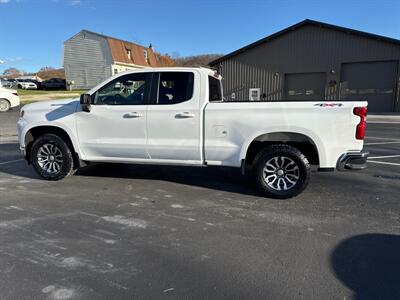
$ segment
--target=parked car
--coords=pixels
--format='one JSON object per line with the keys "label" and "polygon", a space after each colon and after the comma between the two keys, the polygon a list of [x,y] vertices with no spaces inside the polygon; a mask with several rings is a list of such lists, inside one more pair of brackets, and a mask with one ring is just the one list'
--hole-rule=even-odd
{"label": "parked car", "polygon": [[9,88],[13,87],[12,86],[12,82],[11,82],[8,80],[0,78],[0,87]]}
{"label": "parked car", "polygon": [[0,87],[0,112],[5,112],[12,108],[18,107],[20,104],[20,99],[16,90],[8,89],[9,88]]}
{"label": "parked car", "polygon": [[16,83],[15,81],[14,86],[17,85],[15,86],[19,89],[37,89],[37,85],[33,82],[29,80],[25,79],[16,79]]}
{"label": "parked car", "polygon": [[44,90],[56,89],[61,90],[65,90],[66,88],[66,81],[63,79],[55,78],[53,78],[42,82],[41,84],[41,88]]}
{"label": "parked car", "polygon": [[38,90],[42,89],[41,88],[41,82],[40,82],[36,80],[31,79],[27,79],[26,81],[34,83],[37,87]]}
{"label": "parked car", "polygon": [[17,86],[16,82],[18,82],[14,79],[7,79],[8,83],[9,81],[9,86],[7,87],[12,88],[17,88]]}
{"label": "parked car", "polygon": [[12,85],[13,84],[9,81],[5,79],[0,79],[0,87],[10,88]]}
{"label": "parked car", "polygon": [[250,171],[254,176],[254,181],[268,197],[287,198],[297,195],[305,189],[310,179],[310,164],[316,165],[319,171],[362,169],[366,167],[368,153],[362,151],[366,124],[367,101],[322,101],[225,102],[223,97],[220,76],[206,68],[156,68],[120,73],[98,85],[78,99],[39,102],[23,106],[18,124],[19,143],[22,153],[42,178],[49,180],[60,180],[78,168],[92,162],[106,162],[185,165],[202,166],[226,166],[240,168],[243,173]]}

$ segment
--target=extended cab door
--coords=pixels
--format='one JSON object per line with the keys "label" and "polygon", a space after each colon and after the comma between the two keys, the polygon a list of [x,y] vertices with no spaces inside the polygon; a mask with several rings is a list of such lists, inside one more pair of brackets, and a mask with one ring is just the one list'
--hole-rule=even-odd
{"label": "extended cab door", "polygon": [[148,158],[146,135],[146,117],[147,101],[149,93],[152,73],[134,73],[121,76],[107,83],[92,95],[92,103],[90,112],[79,112],[77,115],[77,129],[80,146],[86,157],[93,160],[110,158],[111,160],[126,159],[141,159]]}
{"label": "extended cab door", "polygon": [[199,73],[190,71],[167,71],[154,74],[152,94],[148,108],[147,119],[148,145],[148,151],[151,159],[158,160],[166,160],[193,163],[201,163],[200,124],[200,77]]}

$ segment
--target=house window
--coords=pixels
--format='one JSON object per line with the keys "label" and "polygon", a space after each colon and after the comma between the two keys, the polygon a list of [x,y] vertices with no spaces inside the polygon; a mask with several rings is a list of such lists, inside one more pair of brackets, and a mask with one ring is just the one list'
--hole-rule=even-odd
{"label": "house window", "polygon": [[147,50],[144,50],[144,54],[145,60],[148,64],[148,54]]}
{"label": "house window", "polygon": [[132,60],[132,53],[131,49],[126,49],[127,56],[129,60]]}
{"label": "house window", "polygon": [[249,100],[252,101],[259,101],[260,99],[260,88],[250,88],[249,91]]}
{"label": "house window", "polygon": [[118,69],[116,67],[114,70],[114,74],[118,74]]}

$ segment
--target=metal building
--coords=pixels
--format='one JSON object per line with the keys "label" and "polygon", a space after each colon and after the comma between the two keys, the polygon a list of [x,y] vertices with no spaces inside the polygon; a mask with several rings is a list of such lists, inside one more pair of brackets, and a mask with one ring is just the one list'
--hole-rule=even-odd
{"label": "metal building", "polygon": [[233,101],[250,100],[254,101],[261,100],[269,101],[276,100],[368,100],[370,112],[400,112],[399,92],[400,80],[399,76],[400,46],[400,40],[385,37],[319,22],[308,19],[242,48],[211,62],[210,66],[217,69],[224,78],[223,84],[226,100]]}

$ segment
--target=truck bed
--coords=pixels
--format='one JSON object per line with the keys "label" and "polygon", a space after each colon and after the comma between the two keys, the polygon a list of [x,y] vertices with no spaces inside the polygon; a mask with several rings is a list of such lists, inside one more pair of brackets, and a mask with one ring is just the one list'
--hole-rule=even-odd
{"label": "truck bed", "polygon": [[335,168],[339,156],[345,152],[360,151],[363,147],[363,141],[355,138],[356,127],[360,120],[353,112],[354,107],[368,106],[366,101],[356,101],[352,102],[342,101],[329,102],[291,101],[257,102],[239,101],[237,102],[211,102],[206,105],[204,121],[205,131],[205,159],[208,164],[233,166],[238,167],[246,155],[246,150],[252,141],[257,139],[262,140],[266,138],[266,134],[276,137],[277,141],[284,142],[286,134],[293,133],[309,137],[317,149],[319,157],[319,167],[324,168]]}

